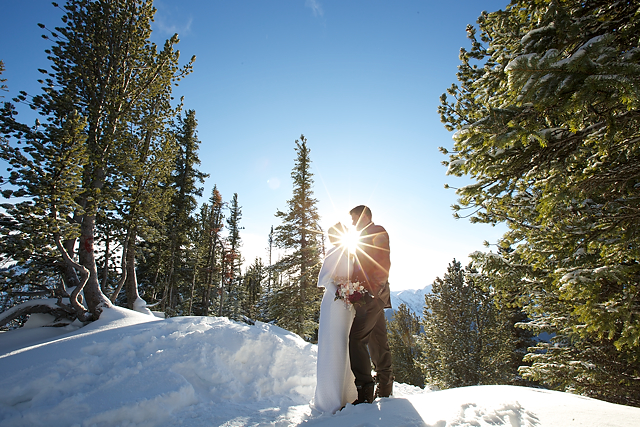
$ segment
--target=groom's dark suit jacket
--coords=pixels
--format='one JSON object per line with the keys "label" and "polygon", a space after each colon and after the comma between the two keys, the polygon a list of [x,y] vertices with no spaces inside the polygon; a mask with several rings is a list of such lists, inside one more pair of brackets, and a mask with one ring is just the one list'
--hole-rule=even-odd
{"label": "groom's dark suit jacket", "polygon": [[385,229],[381,226],[370,223],[361,231],[359,248],[354,265],[353,280],[360,282],[374,297],[382,297],[385,301],[385,305],[389,305],[388,299],[389,297],[388,281],[390,265],[390,255],[389,236]]}

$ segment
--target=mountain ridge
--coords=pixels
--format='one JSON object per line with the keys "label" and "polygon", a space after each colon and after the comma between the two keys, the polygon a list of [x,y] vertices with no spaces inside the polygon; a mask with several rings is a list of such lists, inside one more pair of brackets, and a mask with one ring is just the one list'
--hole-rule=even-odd
{"label": "mountain ridge", "polygon": [[421,289],[409,289],[398,291],[390,291],[392,309],[386,311],[396,311],[401,304],[405,304],[412,312],[420,318],[422,318],[425,298],[424,299],[425,294],[431,293],[432,285],[428,285]]}

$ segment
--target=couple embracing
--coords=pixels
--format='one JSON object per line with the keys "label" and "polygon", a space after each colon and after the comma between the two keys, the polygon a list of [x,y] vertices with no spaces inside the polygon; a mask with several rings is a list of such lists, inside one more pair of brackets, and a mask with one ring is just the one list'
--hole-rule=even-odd
{"label": "couple embracing", "polygon": [[[317,384],[312,406],[318,411],[334,413],[348,404],[372,403],[375,397],[388,397],[392,394],[393,380],[384,309],[391,307],[388,280],[390,264],[389,236],[384,228],[373,223],[370,208],[360,205],[350,211],[353,226],[360,233],[358,247],[352,254],[341,244],[340,237],[346,234],[346,230],[339,222],[329,230],[329,238],[333,246],[326,254],[318,279],[318,286],[326,288],[321,305],[318,339]],[[339,288],[346,286],[351,290],[341,293]],[[371,373],[371,362],[376,372],[375,380]],[[356,294],[348,295],[356,289]]]}

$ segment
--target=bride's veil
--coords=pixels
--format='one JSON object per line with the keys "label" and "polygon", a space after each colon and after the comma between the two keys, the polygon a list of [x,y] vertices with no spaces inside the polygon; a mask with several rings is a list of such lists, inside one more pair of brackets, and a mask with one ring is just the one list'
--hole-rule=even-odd
{"label": "bride's veil", "polygon": [[324,287],[335,278],[340,277],[348,278],[350,270],[347,248],[340,244],[340,236],[346,233],[346,229],[341,223],[337,223],[328,230],[329,239],[333,245],[327,252],[320,271],[318,279],[318,287]]}

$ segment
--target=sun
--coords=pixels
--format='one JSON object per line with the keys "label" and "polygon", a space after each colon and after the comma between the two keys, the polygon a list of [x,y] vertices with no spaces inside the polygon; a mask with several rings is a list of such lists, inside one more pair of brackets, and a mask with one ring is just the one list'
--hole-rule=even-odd
{"label": "sun", "polygon": [[355,254],[360,244],[360,233],[354,229],[349,229],[347,232],[342,234],[340,238],[340,245],[347,249],[350,254]]}
{"label": "sun", "polygon": [[360,233],[354,229],[348,229],[339,223],[329,229],[329,238],[332,244],[340,247],[342,251],[346,251],[351,254],[355,254],[360,244]]}

